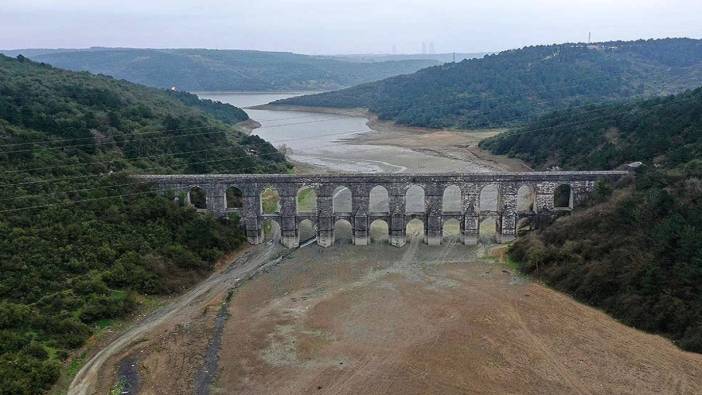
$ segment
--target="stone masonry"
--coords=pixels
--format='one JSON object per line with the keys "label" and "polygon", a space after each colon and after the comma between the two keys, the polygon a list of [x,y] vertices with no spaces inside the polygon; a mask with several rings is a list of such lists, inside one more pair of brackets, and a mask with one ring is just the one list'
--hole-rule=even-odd
{"label": "stone masonry", "polygon": [[[333,246],[335,223],[340,220],[346,220],[352,225],[354,245],[366,245],[369,241],[369,225],[376,220],[384,220],[388,225],[391,244],[401,248],[406,242],[405,225],[416,217],[424,222],[424,241],[430,245],[441,245],[443,222],[454,218],[459,221],[462,241],[466,244],[478,243],[479,225],[483,218],[490,216],[495,217],[497,242],[509,242],[516,237],[519,214],[517,210],[517,193],[522,186],[528,186],[533,197],[533,214],[547,213],[559,210],[571,210],[592,192],[598,180],[614,181],[629,173],[625,171],[587,171],[583,172],[525,172],[521,173],[375,174],[293,175],[266,174],[262,175],[147,175],[135,176],[143,180],[152,181],[162,190],[188,194],[194,188],[199,188],[206,193],[207,210],[218,216],[224,216],[231,212],[239,212],[249,243],[256,244],[263,242],[262,224],[267,218],[276,221],[281,227],[281,242],[290,249],[299,245],[299,229],[301,221],[310,220],[316,228],[318,245],[325,247]],[[369,192],[376,186],[383,186],[389,194],[389,212],[371,212],[369,205]],[[423,212],[408,212],[405,208],[407,190],[414,185],[421,186],[425,195],[425,208]],[[316,193],[317,211],[313,213],[297,213],[296,200],[298,192],[311,187]],[[455,212],[446,212],[441,209],[444,192],[448,186],[457,186],[461,191],[462,210]],[[278,191],[281,206],[279,213],[263,214],[260,194],[268,188]],[[351,212],[342,212],[333,210],[333,196],[338,187],[347,187],[351,192]],[[497,185],[497,210],[480,210],[480,194],[484,187]],[[563,184],[570,188],[570,202],[568,207],[556,208],[554,204],[554,191]],[[239,189],[242,197],[242,207],[227,208],[226,191],[232,187]]]}

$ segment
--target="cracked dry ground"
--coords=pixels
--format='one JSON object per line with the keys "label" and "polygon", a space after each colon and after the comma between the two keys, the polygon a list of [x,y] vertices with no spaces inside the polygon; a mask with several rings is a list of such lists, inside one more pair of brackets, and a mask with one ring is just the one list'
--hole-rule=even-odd
{"label": "cracked dry ground", "polygon": [[[256,393],[279,394],[306,393],[540,393],[702,393],[702,355],[682,352],[665,339],[634,330],[619,323],[604,314],[527,279],[514,276],[499,263],[475,257],[481,250],[458,245],[431,248],[416,242],[399,249],[374,245],[362,248],[349,246],[323,250],[313,246],[296,251],[292,257],[239,288],[232,298],[222,340],[218,375],[209,392],[214,393]],[[147,361],[164,361],[157,355],[164,350],[173,361],[198,360],[194,355],[205,351],[201,342],[174,341],[180,347],[148,348],[141,361],[142,393],[193,392],[174,369],[155,369]],[[190,330],[185,336],[198,336]],[[188,343],[199,345],[188,349]]]}

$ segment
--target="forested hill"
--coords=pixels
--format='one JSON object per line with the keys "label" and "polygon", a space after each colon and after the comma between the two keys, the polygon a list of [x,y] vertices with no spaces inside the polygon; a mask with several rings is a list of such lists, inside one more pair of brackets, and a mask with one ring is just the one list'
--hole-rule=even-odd
{"label": "forested hill", "polygon": [[14,56],[22,54],[34,60],[66,69],[104,74],[153,87],[168,88],[175,86],[178,90],[195,91],[264,91],[337,89],[402,74],[412,73],[422,68],[437,65],[438,61],[427,59],[412,59],[392,61],[346,61],[340,58],[310,56],[291,53],[235,50],[96,48],[78,50],[23,50],[1,51]]}
{"label": "forested hill", "polygon": [[570,217],[562,218],[544,230],[520,239],[510,248],[510,255],[524,270],[579,299],[604,309],[625,322],[649,331],[666,335],[687,350],[702,352],[702,88],[674,96],[622,104],[585,108],[548,115],[520,129],[483,142],[482,147],[497,153],[521,157],[540,169],[558,165],[565,169],[610,169],[632,161],[644,162],[633,183],[618,185],[622,188],[610,197],[611,187],[599,184],[593,206]]}
{"label": "forested hill", "polygon": [[702,87],[695,90],[676,95],[616,104],[593,106],[556,112],[542,117],[521,128],[498,135],[481,143],[481,147],[496,153],[517,157],[538,168],[545,169],[554,166],[570,169],[612,169],[628,162],[643,161],[648,166],[674,167],[695,159],[702,159]]}
{"label": "forested hill", "polygon": [[474,128],[516,125],[546,111],[594,102],[612,101],[644,95],[670,94],[702,85],[702,40],[682,39],[666,39],[629,42],[610,42],[590,45],[584,44],[569,44],[529,47],[456,63],[451,63],[421,70],[414,74],[395,77],[338,91],[281,100],[273,104],[350,108],[365,107],[378,114],[380,118],[411,126]]}
{"label": "forested hill", "polygon": [[71,358],[69,352],[79,346],[95,331],[110,325],[112,319],[123,317],[152,295],[179,292],[207,273],[217,258],[241,245],[243,238],[236,219],[221,221],[175,202],[172,196],[160,196],[152,186],[127,177],[126,173],[285,172],[288,168],[283,156],[262,139],[238,133],[232,124],[247,117],[237,108],[199,100],[192,95],[162,91],[108,78],[61,70],[24,59],[12,59],[0,55],[0,183],[3,189],[0,207],[0,393],[15,394],[41,393],[53,384],[62,372],[75,371],[80,362]]}

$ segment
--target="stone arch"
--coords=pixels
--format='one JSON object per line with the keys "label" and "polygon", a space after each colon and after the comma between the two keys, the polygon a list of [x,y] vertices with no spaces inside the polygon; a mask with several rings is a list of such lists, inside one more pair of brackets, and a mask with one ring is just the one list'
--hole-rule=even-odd
{"label": "stone arch", "polygon": [[462,192],[460,187],[456,185],[448,185],[444,190],[442,198],[442,212],[463,212],[463,201]]}
{"label": "stone arch", "polygon": [[559,209],[573,209],[573,192],[572,187],[568,184],[560,184],[555,188],[553,200],[554,204],[554,208]]}
{"label": "stone arch", "polygon": [[387,189],[383,186],[377,185],[370,190],[369,197],[369,212],[384,213],[390,213],[389,202],[389,194]]}
{"label": "stone arch", "polygon": [[489,211],[493,212],[497,211],[498,203],[499,189],[498,185],[493,183],[486,185],[481,189],[479,197],[479,209],[481,212],[485,211]]}
{"label": "stone arch", "polygon": [[265,241],[271,241],[278,242],[281,237],[281,228],[279,223],[275,220],[270,218],[266,218],[263,222],[262,227],[263,236]]}
{"label": "stone arch", "polygon": [[280,213],[281,207],[281,202],[280,195],[277,189],[270,186],[263,189],[260,194],[261,208],[261,214],[276,214]]}
{"label": "stone arch", "polygon": [[497,232],[497,218],[491,215],[489,216],[485,216],[480,218],[479,229],[479,240],[483,243],[490,244],[496,242]]}
{"label": "stone arch", "polygon": [[188,194],[188,200],[189,204],[197,209],[207,209],[207,196],[205,190],[198,186],[194,186],[189,189]]}
{"label": "stone arch", "polygon": [[415,218],[406,224],[406,237],[408,240],[419,239],[424,239],[425,235],[425,230],[424,223],[421,219]]}
{"label": "stone arch", "polygon": [[425,190],[422,186],[415,184],[411,184],[407,189],[405,193],[405,207],[406,213],[422,213],[426,212]]}
{"label": "stone arch", "polygon": [[297,213],[317,213],[317,192],[315,188],[311,186],[304,186],[297,190],[296,199],[296,209]]}
{"label": "stone arch", "polygon": [[310,219],[306,219],[301,221],[298,227],[299,240],[301,244],[302,243],[306,242],[314,238],[316,238],[317,234],[317,229],[314,223]]}
{"label": "stone arch", "polygon": [[231,186],[226,189],[225,195],[225,203],[227,209],[243,209],[243,194],[241,190],[235,186]]}
{"label": "stone arch", "polygon": [[353,240],[353,230],[352,226],[350,222],[344,219],[340,219],[335,222],[334,227],[334,235],[335,243],[344,244],[352,244]]}
{"label": "stone arch", "polygon": [[535,204],[535,196],[534,189],[529,185],[524,184],[518,189],[517,196],[517,213],[530,213],[534,212]]}
{"label": "stone arch", "polygon": [[370,225],[369,230],[369,234],[371,242],[387,243],[389,240],[389,227],[388,223],[384,220],[380,219],[375,219]]}
{"label": "stone arch", "polygon": [[442,225],[442,238],[450,240],[460,240],[461,236],[461,227],[460,221],[454,218],[450,218],[452,219],[445,220]]}
{"label": "stone arch", "polygon": [[350,213],[353,211],[352,204],[353,198],[351,189],[345,186],[338,186],[334,191],[332,195],[332,204],[334,213]]}

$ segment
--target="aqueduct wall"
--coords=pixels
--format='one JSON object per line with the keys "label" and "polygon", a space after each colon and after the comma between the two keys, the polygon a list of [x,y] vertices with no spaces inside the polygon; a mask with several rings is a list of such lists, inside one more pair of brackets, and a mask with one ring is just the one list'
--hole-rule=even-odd
{"label": "aqueduct wall", "polygon": [[[431,245],[441,245],[443,222],[453,219],[459,220],[462,241],[466,244],[478,243],[479,223],[487,215],[496,219],[497,242],[508,242],[516,237],[519,214],[517,207],[517,192],[524,185],[533,192],[533,213],[551,212],[557,210],[570,210],[592,192],[598,179],[612,181],[626,175],[627,171],[589,171],[585,172],[543,172],[452,174],[346,174],[324,175],[145,175],[137,177],[155,182],[161,190],[189,193],[193,188],[200,188],[206,194],[206,208],[218,216],[239,211],[249,243],[258,244],[264,240],[262,225],[267,218],[277,221],[281,229],[281,242],[288,247],[298,247],[300,223],[309,219],[316,227],[317,241],[320,246],[329,247],[335,243],[334,227],[338,220],[346,220],[352,225],[354,245],[368,245],[370,224],[379,218],[388,224],[391,244],[399,247],[406,243],[405,225],[414,218],[420,218],[424,224],[424,240]],[[425,210],[420,213],[406,210],[406,193],[413,184],[424,189]],[[316,212],[299,213],[296,206],[298,190],[312,188],[316,195]],[[384,212],[372,211],[369,206],[370,191],[378,185],[387,189],[389,204]],[[261,193],[268,188],[276,189],[280,198],[280,212],[265,214],[262,209]],[[340,186],[351,190],[351,210],[342,212],[333,209],[333,194]],[[446,187],[457,186],[461,195],[459,211],[444,211],[442,201]],[[494,184],[497,190],[496,203],[490,210],[480,209],[480,194],[483,189]],[[554,206],[554,193],[562,184],[570,188],[570,202],[566,207],[558,208]],[[227,208],[226,191],[233,186],[241,192],[241,208]]]}

